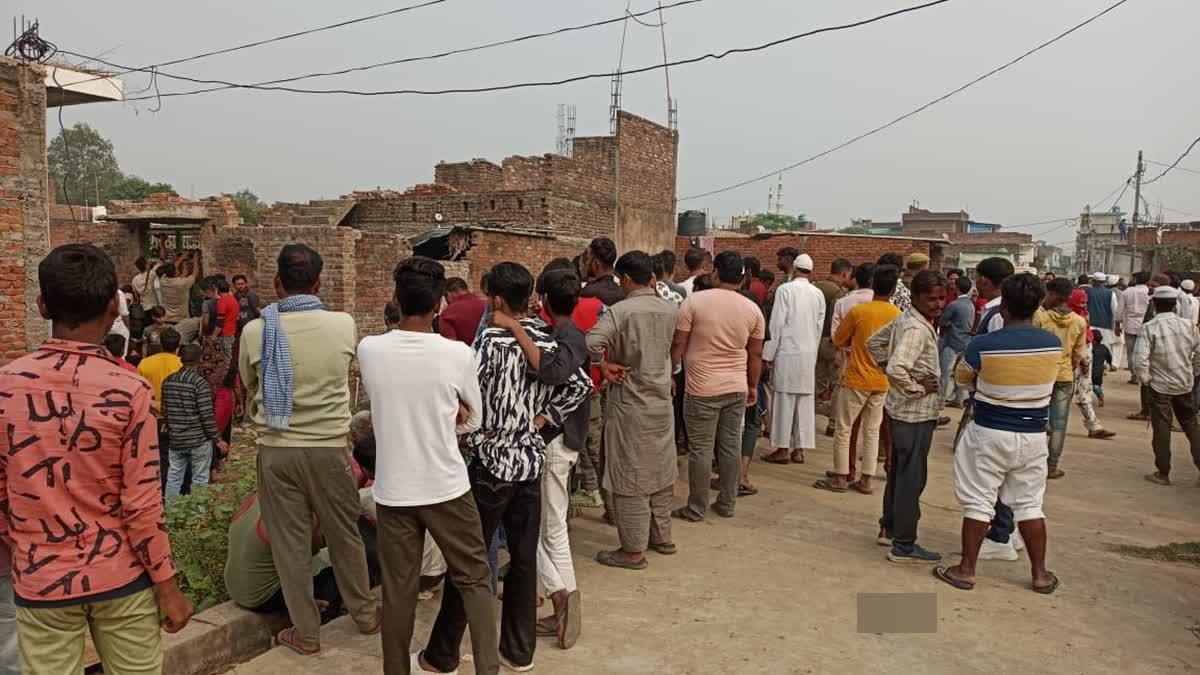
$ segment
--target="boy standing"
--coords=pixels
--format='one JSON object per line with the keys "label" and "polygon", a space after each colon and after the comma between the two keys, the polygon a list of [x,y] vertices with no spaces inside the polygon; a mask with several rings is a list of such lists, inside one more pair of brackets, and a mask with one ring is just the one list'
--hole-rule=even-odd
{"label": "boy standing", "polygon": [[222,438],[215,421],[212,391],[207,381],[198,371],[201,359],[201,347],[192,343],[181,350],[182,368],[162,383],[163,413],[171,433],[172,445],[169,451],[170,464],[166,487],[166,499],[180,494],[187,466],[191,465],[193,486],[208,485],[214,444],[222,458],[228,454],[228,447]]}
{"label": "boy standing", "polygon": [[1073,283],[1067,278],[1056,278],[1047,284],[1043,306],[1035,314],[1034,325],[1050,332],[1058,337],[1062,345],[1062,353],[1057,367],[1056,378],[1049,408],[1049,426],[1048,479],[1057,479],[1066,474],[1058,467],[1065,441],[1066,431],[1075,384],[1075,372],[1081,361],[1085,358],[1087,322],[1068,308],[1067,303],[1073,289]]}
{"label": "boy standing", "polygon": [[22,673],[82,673],[85,630],[89,630],[107,672],[160,672],[162,661],[160,623],[169,633],[183,629],[192,614],[192,604],[177,588],[158,488],[157,441],[150,386],[141,378],[123,369],[100,344],[117,314],[117,276],[110,258],[94,246],[74,244],[55,248],[38,266],[41,317],[53,322],[53,335],[37,351],[0,368],[0,412],[8,422],[8,447],[0,455],[0,540],[11,546]]}
{"label": "boy standing", "polygon": [[[477,374],[482,396],[482,421],[479,429],[466,435],[465,442],[473,457],[467,472],[479,514],[484,542],[489,541],[502,523],[506,530],[511,561],[505,584],[499,653],[510,669],[527,670],[532,666],[536,640],[536,555],[541,521],[541,476],[546,454],[545,443],[539,432],[546,425],[562,426],[565,418],[590,394],[590,382],[582,370],[573,374],[563,386],[549,386],[529,374],[530,365],[514,335],[505,329],[487,327],[476,341]],[[487,276],[490,309],[514,319],[543,354],[559,349],[540,320],[528,317],[529,298],[533,290],[533,279],[526,267],[506,261],[493,267]],[[467,619],[463,595],[452,578],[445,585],[441,607],[420,666],[434,672],[451,672],[457,669],[460,645]]]}

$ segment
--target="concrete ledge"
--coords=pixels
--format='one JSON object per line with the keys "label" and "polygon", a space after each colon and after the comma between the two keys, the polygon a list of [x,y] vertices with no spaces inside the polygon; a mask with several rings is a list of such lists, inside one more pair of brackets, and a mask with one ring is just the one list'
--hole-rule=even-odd
{"label": "concrete ledge", "polygon": [[271,649],[274,636],[290,624],[286,614],[259,614],[240,608],[231,601],[204,611],[194,616],[184,630],[176,634],[163,634],[164,672],[174,675],[211,675],[227,670],[231,665],[246,661]]}

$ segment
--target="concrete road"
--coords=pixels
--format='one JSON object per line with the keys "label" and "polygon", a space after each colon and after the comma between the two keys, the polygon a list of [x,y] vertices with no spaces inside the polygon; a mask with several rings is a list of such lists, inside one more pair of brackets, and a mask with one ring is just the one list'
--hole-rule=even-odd
{"label": "concrete road", "polygon": [[[1031,592],[1028,562],[982,562],[976,590],[961,592],[933,579],[929,566],[890,564],[875,540],[882,488],[873,496],[820,492],[810,486],[831,464],[829,439],[823,438],[806,465],[776,466],[756,462],[751,474],[761,493],[739,500],[736,517],[673,526],[680,553],[670,558],[652,554],[649,569],[639,572],[603,568],[592,560],[596,551],[616,546],[616,532],[603,524],[594,510],[572,522],[572,538],[583,601],[583,637],[569,653],[541,641],[536,658],[537,672],[571,675],[589,673],[959,673],[982,672],[1122,673],[1185,672],[1200,668],[1200,638],[1189,629],[1200,623],[1200,567],[1132,558],[1112,551],[1112,544],[1156,545],[1200,539],[1200,488],[1181,433],[1174,435],[1175,486],[1161,488],[1142,479],[1153,468],[1148,426],[1124,420],[1136,405],[1136,391],[1123,372],[1110,378],[1107,407],[1100,410],[1101,420],[1119,435],[1111,441],[1088,440],[1074,408],[1063,463],[1067,476],[1047,486],[1049,566],[1063,581],[1058,593],[1044,597]],[[235,669],[236,674],[281,675],[382,672],[380,638],[359,636],[345,617],[323,629],[323,653],[306,659],[280,647]],[[953,495],[952,431],[939,431],[931,454],[929,483],[922,502],[921,543],[954,561],[959,547],[960,511]],[[937,593],[937,632],[932,634],[858,634],[856,596],[877,593]],[[414,650],[423,645],[439,600],[421,603]],[[677,501],[686,494],[686,483],[676,486]],[[466,662],[460,672],[474,672]]]}

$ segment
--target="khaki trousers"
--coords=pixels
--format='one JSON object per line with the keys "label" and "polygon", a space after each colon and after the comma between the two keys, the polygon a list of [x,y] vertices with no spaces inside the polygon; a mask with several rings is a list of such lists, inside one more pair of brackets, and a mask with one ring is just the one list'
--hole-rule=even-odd
{"label": "khaki trousers", "polygon": [[107,675],[162,674],[161,633],[157,597],[153,589],[146,589],[131,595],[95,603],[87,603],[56,608],[16,608],[22,672],[26,675],[62,675],[82,673],[84,668],[84,634],[89,631]]}
{"label": "khaki trousers", "polygon": [[849,474],[850,436],[855,421],[861,414],[861,425],[862,441],[861,445],[862,459],[861,476],[873,476],[877,467],[879,434],[886,392],[870,392],[842,386],[835,407],[836,420],[834,442],[834,473],[844,475]]}
{"label": "khaki trousers", "polygon": [[373,626],[377,617],[376,602],[370,588],[365,550],[357,525],[360,503],[347,451],[340,447],[309,448],[259,446],[257,462],[258,488],[262,517],[271,541],[271,548],[285,601],[299,640],[310,645],[319,645],[320,616],[314,599],[311,566],[312,554],[313,514],[317,516],[320,531],[327,544],[339,591],[354,621],[361,627]]}

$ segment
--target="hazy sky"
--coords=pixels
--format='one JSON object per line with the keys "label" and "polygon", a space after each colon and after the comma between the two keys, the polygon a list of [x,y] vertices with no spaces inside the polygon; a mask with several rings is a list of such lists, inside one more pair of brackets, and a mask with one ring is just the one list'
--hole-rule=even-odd
{"label": "hazy sky", "polygon": [[[834,228],[855,219],[896,220],[912,201],[933,210],[967,209],[975,220],[1013,225],[1073,216],[1117,187],[1132,173],[1139,147],[1152,160],[1171,163],[1200,132],[1200,87],[1198,83],[1200,3],[1195,0],[1131,0],[1102,19],[1018,64],[906,122],[785,175],[785,209]],[[554,151],[557,103],[577,105],[579,136],[608,133],[609,81],[600,79],[554,88],[433,97],[347,97],[239,90],[165,99],[156,114],[146,102],[66,108],[64,122],[88,121],[114,142],[123,169],[200,197],[248,186],[266,200],[304,201],[379,186],[393,189],[431,180],[434,163]],[[1108,6],[1113,0],[958,0],[863,28],[817,36],[760,52],[671,69],[671,94],[678,98],[681,141],[678,184],[680,197],[718,188],[785,166],[894,118],[999,65]],[[622,15],[624,0],[450,0],[418,11],[163,69],[194,77],[250,82],[442,51]],[[24,1],[11,10],[41,19],[43,36],[66,49],[138,67],[416,3],[381,0],[335,3],[295,0],[187,3]],[[616,25],[457,56],[302,82],[298,86],[379,89],[479,86],[611,71],[616,67],[622,28]],[[918,0],[708,0],[667,12],[667,46],[671,59],[745,46],[918,4]],[[666,123],[664,75],[657,71],[626,78],[623,109]],[[1147,188],[1150,202],[1200,217],[1200,175],[1179,171]],[[764,211],[773,179],[679,206],[708,210],[722,222],[744,210]],[[627,68],[662,62],[659,30],[630,23],[624,61]],[[1052,224],[1023,228],[1056,243],[1073,240],[1073,230]],[[162,91],[194,88],[191,84],[159,78]],[[146,75],[125,76],[129,91],[147,86]],[[1182,164],[1200,171],[1200,148]],[[633,0],[633,11],[652,7],[650,0]],[[57,118],[50,114],[47,128],[57,134]],[[1168,210],[1167,220],[1189,219]],[[1121,203],[1132,208],[1132,189]]]}

